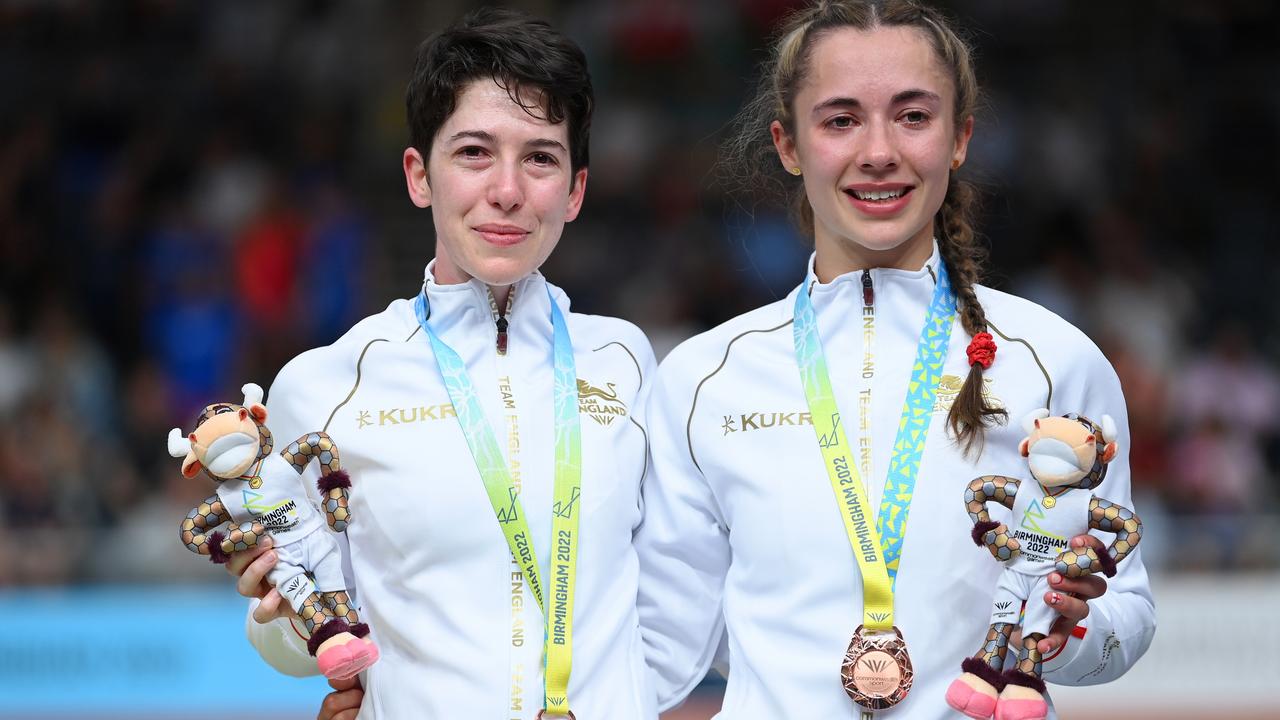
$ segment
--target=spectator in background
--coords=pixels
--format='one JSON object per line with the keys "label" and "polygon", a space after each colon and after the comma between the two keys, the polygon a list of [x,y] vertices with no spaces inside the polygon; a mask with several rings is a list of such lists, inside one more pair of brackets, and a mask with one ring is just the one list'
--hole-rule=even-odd
{"label": "spectator in background", "polygon": [[36,366],[27,343],[18,335],[10,305],[0,296],[0,422],[5,421],[14,414],[24,399],[36,385],[37,379]]}
{"label": "spectator in background", "polygon": [[1179,435],[1171,465],[1174,475],[1171,497],[1174,506],[1187,515],[1201,517],[1186,530],[1201,539],[1185,544],[1198,559],[1191,562],[1205,568],[1227,568],[1272,563],[1278,555],[1272,540],[1259,534],[1268,527],[1267,516],[1277,510],[1275,478],[1268,469],[1266,454],[1280,431],[1280,372],[1258,356],[1247,327],[1235,319],[1216,322],[1210,342],[1190,359],[1174,393],[1175,428]]}
{"label": "spectator in background", "polygon": [[1147,367],[1165,378],[1186,359],[1183,337],[1193,307],[1191,290],[1178,275],[1162,266],[1147,248],[1141,228],[1122,206],[1111,206],[1093,217],[1091,255],[1099,259],[1095,267],[1099,279],[1094,292],[1090,294],[1089,325],[1102,335],[1124,340]]}

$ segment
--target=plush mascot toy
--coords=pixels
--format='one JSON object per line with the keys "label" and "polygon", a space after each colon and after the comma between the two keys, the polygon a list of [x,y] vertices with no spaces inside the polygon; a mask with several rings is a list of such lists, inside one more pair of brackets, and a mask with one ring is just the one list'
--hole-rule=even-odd
{"label": "plush mascot toy", "polygon": [[[967,510],[974,523],[972,538],[1006,566],[997,588],[986,642],[976,655],[962,661],[963,674],[950,685],[946,697],[951,707],[979,720],[994,716],[998,720],[1043,720],[1048,713],[1037,642],[1047,636],[1058,613],[1039,600],[1049,591],[1048,576],[1052,571],[1070,579],[1101,572],[1113,577],[1117,564],[1134,549],[1140,539],[1141,523],[1133,511],[1091,494],[1103,480],[1107,465],[1117,454],[1115,422],[1108,416],[1103,416],[1101,425],[1074,413],[1052,418],[1043,408],[1028,415],[1023,423],[1028,436],[1020,442],[1020,454],[1027,458],[1033,482],[997,475],[982,476],[970,482],[965,494]],[[1115,533],[1116,538],[1101,556],[1091,547],[1071,548],[1070,539],[1091,529]],[[1002,672],[1012,631],[1021,624],[1022,639],[1016,667]],[[1010,526],[991,520],[985,503],[994,501],[1012,510]],[[1025,617],[1019,622],[1019,614],[1025,602]]]}
{"label": "plush mascot toy", "polygon": [[[216,402],[204,408],[189,436],[176,427],[169,433],[168,450],[175,457],[183,458],[182,474],[190,479],[203,470],[218,486],[216,493],[191,510],[181,524],[180,537],[187,548],[220,564],[228,561],[230,553],[254,548],[265,534],[270,534],[278,560],[267,578],[298,613],[310,634],[308,649],[317,659],[321,672],[330,679],[349,679],[378,660],[378,647],[367,637],[369,626],[359,622],[345,585],[341,567],[341,554],[333,535],[323,530],[326,521],[334,532],[343,532],[352,519],[348,507],[349,477],[340,467],[338,449],[325,432],[312,432],[300,438],[278,453],[273,453],[273,436],[265,425],[267,414],[261,387],[247,383],[243,405]],[[320,461],[321,476],[317,484],[324,501],[325,519],[309,500],[300,475],[313,459]],[[216,528],[228,522],[233,524],[225,535]]]}

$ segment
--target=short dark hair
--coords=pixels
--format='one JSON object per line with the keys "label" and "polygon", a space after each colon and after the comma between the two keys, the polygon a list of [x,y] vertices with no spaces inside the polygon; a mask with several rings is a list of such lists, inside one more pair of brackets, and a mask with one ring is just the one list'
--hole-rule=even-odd
{"label": "short dark hair", "polygon": [[[414,69],[406,91],[406,105],[411,145],[426,157],[437,132],[454,111],[460,93],[469,82],[490,77],[530,114],[554,124],[567,121],[572,172],[588,166],[588,147],[593,101],[593,91],[584,53],[574,42],[544,21],[507,9],[485,8],[469,13],[455,24],[429,37],[417,49]],[[531,105],[521,99],[521,93],[536,92],[539,103]]]}

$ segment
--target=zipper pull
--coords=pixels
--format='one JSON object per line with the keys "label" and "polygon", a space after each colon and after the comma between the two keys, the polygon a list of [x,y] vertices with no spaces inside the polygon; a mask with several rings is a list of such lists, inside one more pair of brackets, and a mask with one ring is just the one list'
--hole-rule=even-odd
{"label": "zipper pull", "polygon": [[874,303],[874,290],[871,277],[868,269],[864,269],[861,279],[863,290],[863,296],[864,306],[871,307]]}
{"label": "zipper pull", "polygon": [[515,288],[513,285],[508,291],[505,308],[499,309],[497,301],[491,289],[489,291],[490,306],[496,327],[496,350],[499,355],[506,355],[508,347],[508,329],[509,323],[507,317],[511,312],[514,301]]}
{"label": "zipper pull", "polygon": [[496,321],[497,332],[496,347],[499,355],[505,355],[507,351],[508,337],[507,333],[508,325],[508,319],[504,316],[499,316]]}

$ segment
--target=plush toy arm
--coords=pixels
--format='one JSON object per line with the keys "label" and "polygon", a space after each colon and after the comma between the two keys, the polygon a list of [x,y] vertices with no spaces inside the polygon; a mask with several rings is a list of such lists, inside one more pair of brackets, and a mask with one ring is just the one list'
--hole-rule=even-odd
{"label": "plush toy arm", "polygon": [[292,442],[281,454],[295,469],[301,475],[313,457],[318,459],[321,465],[321,472],[325,475],[342,470],[341,466],[338,449],[328,434],[322,431],[317,431],[305,435]]}
{"label": "plush toy arm", "polygon": [[998,502],[1012,509],[1020,483],[1018,479],[996,475],[987,475],[976,478],[969,483],[965,493],[966,509],[974,523],[972,535],[975,544],[986,547],[995,559],[1003,562],[1011,560],[1020,554],[1020,543],[1010,535],[1007,526],[992,520],[986,508],[986,503],[990,501]]}
{"label": "plush toy arm", "polygon": [[987,475],[972,479],[965,492],[966,509],[974,523],[989,522],[990,518],[985,506],[986,502],[995,501],[1012,510],[1020,484],[1019,479],[998,475]]}
{"label": "plush toy arm", "polygon": [[1115,533],[1116,538],[1107,549],[1110,557],[1102,560],[1105,569],[1109,565],[1108,577],[1115,575],[1115,566],[1132,552],[1141,539],[1142,525],[1140,520],[1134,512],[1123,506],[1095,496],[1091,500],[1089,508],[1090,512],[1089,528]]}
{"label": "plush toy arm", "polygon": [[351,485],[348,474],[341,468],[339,451],[329,435],[321,430],[303,436],[289,445],[281,455],[301,474],[312,458],[318,459],[321,466],[321,476],[317,483],[323,502],[323,506],[329,526],[336,532],[344,532],[351,521],[349,502],[349,489]]}
{"label": "plush toy arm", "polygon": [[209,531],[231,520],[231,516],[226,510],[218,496],[214,494],[203,501],[189,512],[180,524],[180,538],[189,550],[200,555],[211,556],[211,560],[217,562],[223,537],[221,533]]}
{"label": "plush toy arm", "polygon": [[228,554],[247,550],[257,546],[258,542],[267,534],[265,526],[257,520],[251,520],[243,523],[229,532],[227,537],[221,541],[220,548],[222,552]]}
{"label": "plush toy arm", "polygon": [[348,475],[343,469],[333,472],[325,471],[317,481],[317,486],[323,498],[323,507],[329,527],[335,532],[344,532],[352,520],[349,505],[349,489],[351,485]]}

